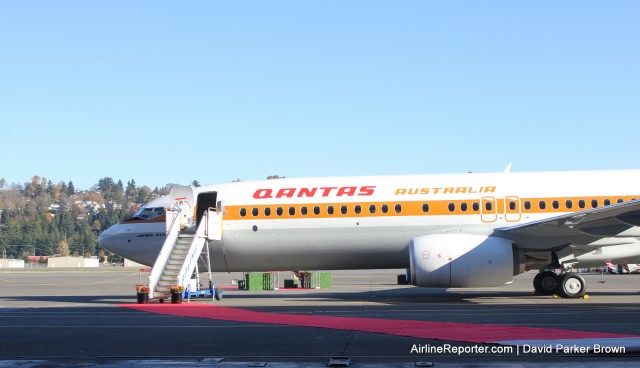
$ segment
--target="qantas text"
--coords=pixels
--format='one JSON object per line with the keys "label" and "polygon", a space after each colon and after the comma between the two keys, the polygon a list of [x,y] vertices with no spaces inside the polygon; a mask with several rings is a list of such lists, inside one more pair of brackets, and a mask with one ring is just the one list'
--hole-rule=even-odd
{"label": "qantas text", "polygon": [[328,197],[333,195],[337,197],[346,196],[370,196],[374,194],[375,186],[362,186],[358,187],[354,186],[349,186],[347,187],[324,187],[302,188],[284,188],[276,190],[267,188],[263,189],[259,189],[254,192],[253,198],[258,199],[284,198],[303,197]]}

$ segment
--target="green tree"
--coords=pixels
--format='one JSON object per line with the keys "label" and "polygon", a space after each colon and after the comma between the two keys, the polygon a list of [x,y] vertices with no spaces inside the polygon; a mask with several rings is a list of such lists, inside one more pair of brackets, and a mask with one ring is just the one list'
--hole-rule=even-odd
{"label": "green tree", "polygon": [[138,193],[135,199],[136,204],[137,203],[142,204],[146,203],[150,201],[152,197],[152,193],[151,189],[147,186],[143,186],[143,187],[138,188]]}
{"label": "green tree", "polygon": [[50,179],[47,183],[45,191],[51,200],[56,200],[58,196],[59,193],[57,191],[57,185],[54,185],[52,181]]}
{"label": "green tree", "polygon": [[121,205],[125,205],[124,188],[121,179],[116,184],[111,177],[106,177],[99,180],[97,187],[100,191],[106,201],[110,201]]}
{"label": "green tree", "polygon": [[59,216],[59,228],[61,232],[64,237],[70,237],[75,231],[75,223],[74,216],[73,212],[65,211]]}
{"label": "green tree", "polygon": [[125,191],[125,196],[126,194],[127,198],[131,199],[135,198],[137,194],[137,190],[135,181],[136,180],[132,179],[127,183],[127,187]]}
{"label": "green tree", "polygon": [[100,179],[97,185],[98,190],[100,190],[103,194],[111,192],[115,186],[113,179],[109,177],[105,177],[105,178]]}
{"label": "green tree", "polygon": [[66,189],[66,193],[69,197],[70,196],[74,195],[76,190],[75,189],[74,185],[72,181],[69,181],[69,182]]}

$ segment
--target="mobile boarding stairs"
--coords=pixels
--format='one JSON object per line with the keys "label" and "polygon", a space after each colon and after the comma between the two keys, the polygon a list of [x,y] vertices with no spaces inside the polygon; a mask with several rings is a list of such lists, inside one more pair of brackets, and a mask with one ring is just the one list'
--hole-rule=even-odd
{"label": "mobile boarding stairs", "polygon": [[[209,241],[220,241],[222,237],[222,213],[221,208],[207,208],[194,226],[189,227],[187,219],[190,215],[188,209],[176,205],[172,208],[166,210],[167,226],[166,239],[149,276],[150,299],[154,298],[162,301],[171,297],[170,287],[175,286],[183,286],[185,291],[184,295],[188,297],[193,296],[213,295],[219,301],[223,295],[219,289],[214,288],[212,278],[209,245]],[[202,254],[205,249],[209,280],[209,289],[200,290],[198,272],[198,261]],[[196,282],[190,282],[195,271]]]}

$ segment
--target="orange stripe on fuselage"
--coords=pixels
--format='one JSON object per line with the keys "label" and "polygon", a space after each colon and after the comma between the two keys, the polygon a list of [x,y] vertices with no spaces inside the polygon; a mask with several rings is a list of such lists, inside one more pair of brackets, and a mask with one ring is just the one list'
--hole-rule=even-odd
{"label": "orange stripe on fuselage", "polygon": [[[226,205],[224,220],[257,220],[327,218],[379,217],[394,216],[427,216],[468,215],[517,213],[528,214],[549,214],[575,212],[592,208],[592,200],[597,200],[598,207],[604,206],[605,201],[609,200],[611,205],[617,203],[621,200],[625,202],[635,198],[640,198],[640,196],[612,196],[568,197],[521,198],[517,201],[515,211],[508,208],[510,202],[519,197],[495,198],[490,210],[483,208],[488,197],[482,199],[452,200],[402,201],[367,202],[365,201],[296,204],[274,203],[263,205]],[[539,204],[542,200],[546,205],[544,209],[540,208]],[[383,204],[389,208],[386,213],[382,212]],[[580,199],[586,203],[582,209],[579,205]],[[375,206],[375,212],[371,214],[370,209],[371,205]],[[329,214],[328,209],[332,205],[334,214]],[[315,206],[319,207],[319,214],[314,214]],[[525,202],[530,202],[530,209],[525,208]],[[401,206],[401,211],[396,213],[396,205]],[[361,213],[356,213],[356,208],[359,204]],[[277,214],[278,208],[282,208],[282,215]],[[474,203],[478,203],[478,209],[474,211]],[[428,205],[428,211],[423,210],[424,204]],[[345,214],[341,210],[344,205],[347,210]],[[554,209],[554,201],[558,201],[558,206]],[[567,208],[567,201],[571,202],[571,208]],[[268,207],[270,215],[264,214]],[[244,208],[245,216],[240,214]],[[453,203],[453,212],[449,207]],[[463,210],[463,204],[466,204],[466,210]],[[257,209],[257,215],[254,215],[254,209]],[[292,207],[294,214],[289,214]],[[302,213],[306,207],[306,214]]]}

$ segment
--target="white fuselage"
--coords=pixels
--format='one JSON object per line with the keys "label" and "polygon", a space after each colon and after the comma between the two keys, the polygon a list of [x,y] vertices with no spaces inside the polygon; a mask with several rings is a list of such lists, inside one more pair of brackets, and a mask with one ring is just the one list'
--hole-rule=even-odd
{"label": "white fuselage", "polygon": [[[636,187],[640,179],[640,171],[601,171],[428,175],[289,179],[234,183],[194,188],[194,198],[202,192],[215,192],[223,211],[222,240],[209,242],[213,271],[262,271],[330,269],[404,268],[409,266],[409,242],[422,235],[456,233],[490,235],[497,229],[638,198],[640,191]],[[143,264],[152,265],[164,240],[165,222],[142,221],[124,222],[104,231],[99,242],[104,248]],[[572,256],[584,258],[582,266],[599,265],[607,255],[599,256],[588,245],[586,238],[584,244],[575,244]],[[639,247],[636,243],[616,253],[630,263],[638,263]],[[531,253],[547,251],[559,245],[542,238]],[[166,196],[146,206],[170,207],[171,199]]]}

